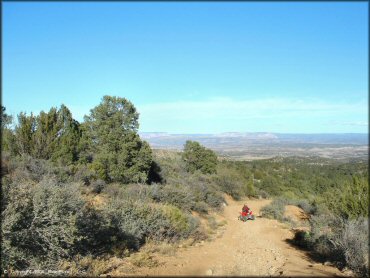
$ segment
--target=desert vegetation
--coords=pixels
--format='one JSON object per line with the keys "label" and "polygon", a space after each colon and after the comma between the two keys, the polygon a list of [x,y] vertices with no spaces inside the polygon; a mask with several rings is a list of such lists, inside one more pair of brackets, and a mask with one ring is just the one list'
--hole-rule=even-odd
{"label": "desert vegetation", "polygon": [[138,136],[139,115],[133,104],[124,98],[104,96],[100,104],[90,110],[82,123],[75,120],[67,107],[53,108],[38,115],[20,113],[15,121],[2,107],[2,141],[1,174],[2,188],[1,201],[2,233],[1,268],[9,270],[42,269],[62,269],[94,276],[106,273],[110,268],[109,258],[132,256],[132,261],[139,265],[151,261],[149,252],[136,256],[135,252],[143,248],[147,250],[155,242],[167,247],[181,240],[201,241],[207,238],[208,233],[196,215],[207,217],[211,229],[217,229],[217,223],[208,214],[221,211],[225,202],[223,195],[229,193],[236,201],[245,198],[273,198],[272,203],[261,212],[263,216],[284,221],[284,209],[287,204],[297,205],[309,215],[310,232],[301,231],[296,233],[295,244],[307,249],[324,261],[331,260],[341,267],[351,268],[357,275],[367,275],[368,231],[367,227],[368,209],[368,163],[363,161],[343,162],[315,157],[307,158],[294,157],[249,161],[234,161],[217,158],[216,153],[193,141],[187,141],[182,152],[154,150]]}
{"label": "desert vegetation", "polygon": [[[368,233],[368,210],[369,206],[368,199],[368,175],[366,163],[361,162],[353,163],[339,163],[335,161],[305,162],[299,159],[293,164],[296,159],[288,159],[284,167],[289,166],[283,171],[281,167],[282,163],[273,160],[266,163],[273,167],[267,169],[274,169],[280,174],[274,175],[271,171],[267,176],[262,170],[262,175],[268,180],[272,179],[273,183],[267,183],[262,180],[261,184],[265,190],[277,196],[270,205],[263,208],[261,215],[285,222],[290,222],[284,216],[285,205],[296,205],[304,210],[310,217],[308,223],[309,231],[297,230],[293,243],[298,246],[310,251],[315,258],[323,262],[330,261],[342,269],[346,267],[350,269],[359,276],[368,276],[368,252],[369,248]],[[280,188],[269,189],[271,185],[280,185]],[[267,162],[257,162],[263,165]]]}
{"label": "desert vegetation", "polygon": [[[100,104],[91,110],[83,123],[74,120],[68,108],[63,105],[59,108],[51,108],[49,112],[42,112],[38,115],[20,113],[16,122],[2,108],[2,193],[1,197],[2,231],[2,252],[1,268],[7,270],[44,269],[69,269],[91,275],[104,273],[104,267],[86,267],[87,261],[94,265],[112,256],[123,257],[128,256],[138,250],[147,242],[165,242],[169,244],[188,238],[198,241],[206,239],[207,235],[198,218],[192,215],[193,211],[205,216],[211,211],[220,211],[224,202],[222,193],[230,191],[227,184],[221,183],[216,170],[221,168],[214,153],[195,142],[188,142],[182,154],[153,152],[147,143],[137,135],[138,115],[134,106],[127,99],[105,96]],[[234,190],[236,195],[245,196],[248,192],[239,186]]]}

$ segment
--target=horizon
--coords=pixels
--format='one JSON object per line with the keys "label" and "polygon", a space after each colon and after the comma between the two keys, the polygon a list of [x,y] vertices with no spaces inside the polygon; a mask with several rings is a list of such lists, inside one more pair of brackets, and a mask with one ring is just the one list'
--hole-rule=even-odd
{"label": "horizon", "polygon": [[262,131],[258,132],[248,131],[236,131],[226,132],[206,133],[174,133],[166,132],[146,131],[139,131],[139,134],[148,133],[162,134],[177,135],[205,135],[226,134],[232,133],[243,134],[254,134],[258,133],[267,134],[282,134],[303,135],[333,135],[337,134],[341,135],[346,134],[352,134],[367,135],[370,133],[368,132],[360,132],[334,133],[303,133],[285,132],[287,133],[278,132]]}
{"label": "horizon", "polygon": [[9,114],[15,116],[21,112],[36,114],[64,104],[70,109],[75,119],[81,122],[90,109],[98,105],[105,94],[124,97],[132,102],[139,112],[139,132],[166,132],[170,134],[215,134],[235,132],[298,134],[368,134],[368,2],[258,2],[167,2],[161,3],[133,2],[76,2],[3,2],[3,86],[2,103]]}

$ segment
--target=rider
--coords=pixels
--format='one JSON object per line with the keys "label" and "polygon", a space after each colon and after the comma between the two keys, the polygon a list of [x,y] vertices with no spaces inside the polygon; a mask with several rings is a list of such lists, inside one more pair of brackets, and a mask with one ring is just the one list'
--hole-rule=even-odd
{"label": "rider", "polygon": [[250,209],[249,208],[245,203],[242,209],[242,212],[246,212],[244,213],[249,214]]}
{"label": "rider", "polygon": [[241,216],[241,220],[245,221],[249,219],[250,219],[254,220],[254,216],[252,216],[252,212],[249,207],[245,204],[244,205],[242,209]]}

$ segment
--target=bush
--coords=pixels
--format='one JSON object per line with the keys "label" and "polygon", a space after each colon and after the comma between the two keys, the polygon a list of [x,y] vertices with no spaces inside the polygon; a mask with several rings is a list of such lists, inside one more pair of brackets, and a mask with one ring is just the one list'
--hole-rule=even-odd
{"label": "bush", "polygon": [[214,178],[216,183],[222,191],[232,196],[235,200],[239,200],[244,194],[243,189],[243,179],[240,175],[235,169],[223,167],[219,167],[218,171],[218,175]]}
{"label": "bush", "polygon": [[28,267],[47,267],[50,269],[54,269],[58,260],[62,258],[70,258],[75,252],[74,245],[80,240],[76,225],[77,216],[84,204],[75,185],[56,186],[52,180],[44,179],[42,182],[33,186],[25,183],[17,185],[13,184],[9,193],[9,202],[5,209],[2,213],[3,221],[2,231],[3,235],[2,264],[17,269],[22,269]]}
{"label": "bush", "polygon": [[289,202],[285,199],[281,198],[276,198],[278,199],[275,199],[268,205],[262,208],[260,212],[263,217],[275,219],[282,221],[284,217],[285,207],[288,203]]}
{"label": "bush", "polygon": [[368,276],[369,262],[368,258],[369,247],[368,220],[364,218],[356,220],[346,220],[342,229],[339,234],[335,235],[333,242],[336,249],[338,249],[344,259],[346,266],[352,270],[360,276]]}
{"label": "bush", "polygon": [[310,233],[308,231],[304,231],[301,230],[297,231],[296,231],[294,235],[293,242],[296,245],[302,248],[308,249],[306,248],[308,248],[311,241],[310,237]]}
{"label": "bush", "polygon": [[222,205],[225,201],[221,194],[217,192],[213,191],[208,191],[210,192],[207,192],[206,198],[205,200],[207,204],[214,208],[222,208]]}
{"label": "bush", "polygon": [[81,182],[85,185],[88,186],[91,184],[92,180],[96,178],[93,171],[86,166],[87,165],[79,165],[77,170],[73,177],[73,181],[77,182]]}
{"label": "bush", "polygon": [[158,266],[159,264],[159,262],[148,252],[141,252],[135,254],[130,257],[130,262],[134,265],[138,267],[149,267],[149,268]]}
{"label": "bush", "polygon": [[2,196],[5,201],[6,206],[3,207],[2,215],[2,232],[1,265],[2,269],[6,269],[10,268],[17,269],[22,269],[28,267],[30,264],[29,260],[31,255],[33,258],[34,254],[32,248],[27,247],[28,245],[32,246],[32,237],[29,236],[28,231],[33,216],[32,189],[32,185],[24,182],[16,185],[15,184],[11,184],[4,193],[7,194]]}
{"label": "bush", "polygon": [[78,231],[81,239],[77,244],[76,248],[79,254],[85,255],[90,254],[97,256],[108,253],[112,253],[115,249],[117,247],[124,251],[126,249],[135,247],[134,245],[135,238],[129,235],[122,233],[116,222],[112,221],[112,216],[107,210],[98,210],[88,205],[85,205],[78,217],[77,222]]}
{"label": "bush", "polygon": [[207,219],[208,223],[208,227],[209,226],[211,230],[215,230],[219,227],[218,226],[216,219],[212,216],[209,216]]}
{"label": "bush", "polygon": [[328,191],[324,195],[324,202],[328,207],[332,211],[338,215],[347,218],[355,219],[359,217],[367,217],[369,209],[369,186],[367,178],[361,178],[354,176],[350,182],[346,182],[338,188],[334,188]]}
{"label": "bush", "polygon": [[313,216],[310,220],[311,228],[311,233],[300,231],[296,232],[293,242],[297,245],[312,250],[315,255],[323,261],[328,260],[336,262],[339,267],[347,267],[360,277],[368,277],[368,264],[369,266],[368,255],[369,244],[368,235],[368,219],[362,218],[355,220],[350,220],[336,217],[331,214],[321,214]]}
{"label": "bush", "polygon": [[260,198],[267,199],[270,197],[268,193],[265,191],[261,189],[257,189],[256,191],[256,195],[260,197]]}
{"label": "bush", "polygon": [[211,207],[212,208],[220,209],[224,200],[218,187],[214,180],[214,175],[203,174],[199,171],[190,174],[185,170],[186,166],[179,153],[174,153],[170,152],[164,157],[156,153],[156,159],[160,165],[162,175],[164,184],[153,183],[150,187],[151,198],[156,201],[174,205],[182,209],[196,211],[200,213],[207,213]]}
{"label": "bush", "polygon": [[124,238],[128,239],[127,243],[129,248],[137,249],[149,238],[157,241],[168,240],[175,241],[181,238],[185,238],[196,232],[199,224],[192,216],[185,213],[176,207],[169,205],[159,205],[144,203],[137,201],[135,202],[131,201],[114,199],[109,205],[104,212],[105,217],[109,219],[109,223],[118,230],[118,234]]}
{"label": "bush", "polygon": [[28,155],[24,155],[16,158],[13,158],[10,162],[11,166],[9,167],[12,175],[12,179],[16,182],[20,182],[30,180],[37,182],[41,181],[45,176],[49,176],[52,174],[52,170],[51,163],[45,160],[39,159],[35,159]]}
{"label": "bush", "polygon": [[157,162],[153,160],[151,164],[151,166],[149,170],[148,177],[148,183],[151,184],[156,183],[160,183],[164,182],[161,171],[163,171],[162,170],[160,166]]}
{"label": "bush", "polygon": [[91,184],[92,190],[93,193],[97,193],[97,194],[101,193],[101,192],[104,188],[106,184],[104,180],[99,179],[95,181],[94,180]]}
{"label": "bush", "polygon": [[26,181],[31,180],[35,182],[39,182],[45,178],[52,178],[59,184],[65,183],[73,180],[70,178],[73,174],[73,166],[56,166],[53,162],[41,159],[37,159],[32,157],[28,155],[23,155],[23,156],[12,158],[9,163],[9,168],[11,177],[14,182],[22,182]]}
{"label": "bush", "polygon": [[196,202],[193,207],[193,210],[201,214],[207,214],[208,212],[208,207],[206,203],[202,201],[198,202]]}
{"label": "bush", "polygon": [[191,192],[190,188],[185,186],[179,186],[181,185],[176,186],[168,184],[163,186],[161,185],[156,185],[152,186],[151,191],[152,197],[155,201],[176,206],[181,209],[186,211],[190,211],[191,209],[195,207],[195,198]]}
{"label": "bush", "polygon": [[309,214],[313,214],[316,210],[317,209],[306,200],[304,199],[301,200],[299,200],[295,202],[295,205],[301,208],[305,213]]}
{"label": "bush", "polygon": [[164,213],[169,220],[170,220],[171,224],[175,230],[176,233],[182,237],[186,237],[190,236],[193,231],[199,226],[199,222],[198,222],[190,215],[183,212],[178,208],[174,206],[168,205],[166,205],[162,207]]}

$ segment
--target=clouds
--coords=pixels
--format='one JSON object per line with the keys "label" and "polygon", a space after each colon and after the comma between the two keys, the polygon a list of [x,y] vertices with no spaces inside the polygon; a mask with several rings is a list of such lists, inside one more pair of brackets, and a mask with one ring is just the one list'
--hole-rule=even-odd
{"label": "clouds", "polygon": [[[266,121],[270,120],[274,122],[278,119],[289,119],[290,122],[294,122],[294,118],[304,120],[333,117],[344,118],[355,115],[361,120],[367,115],[367,105],[365,101],[351,103],[339,102],[334,103],[316,99],[304,99],[272,98],[240,100],[225,97],[211,98],[206,100],[194,101],[183,101],[156,103],[137,106],[141,116],[142,122],[150,119],[151,123],[156,120],[161,121],[173,121],[177,120],[192,121],[218,121],[231,120],[235,121],[254,120]],[[159,121],[157,125],[162,125]]]}
{"label": "clouds", "polygon": [[360,127],[368,127],[368,122],[366,121],[357,121],[355,122],[335,122],[332,124],[337,125],[349,126]]}
{"label": "clouds", "polygon": [[[317,133],[367,132],[368,125],[367,118],[368,112],[367,99],[350,103],[340,100],[333,102],[315,98],[285,98],[281,97],[269,98],[239,99],[228,97],[214,97],[201,100],[183,100],[168,102],[158,102],[143,104],[134,103],[140,114],[140,131],[147,132],[154,131],[176,133],[203,133],[260,131],[267,132]],[[75,118],[82,122],[84,114],[88,114],[91,107],[70,105],[71,110]]]}

